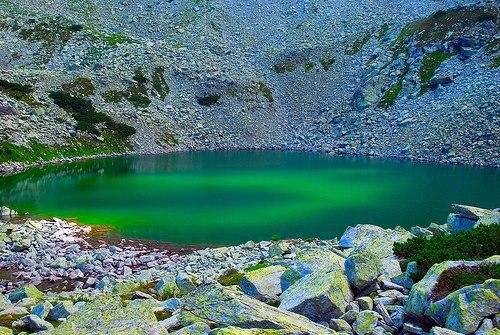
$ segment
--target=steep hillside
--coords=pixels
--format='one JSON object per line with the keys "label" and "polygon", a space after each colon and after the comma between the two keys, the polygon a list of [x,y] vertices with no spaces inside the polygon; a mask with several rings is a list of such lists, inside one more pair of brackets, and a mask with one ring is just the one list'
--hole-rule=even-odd
{"label": "steep hillside", "polygon": [[273,148],[327,151],[337,153],[403,157],[437,161],[500,166],[499,9],[495,1],[319,0],[172,0],[168,1],[54,0],[2,0],[0,6],[0,162],[38,160],[126,151],[151,152],[202,149]]}

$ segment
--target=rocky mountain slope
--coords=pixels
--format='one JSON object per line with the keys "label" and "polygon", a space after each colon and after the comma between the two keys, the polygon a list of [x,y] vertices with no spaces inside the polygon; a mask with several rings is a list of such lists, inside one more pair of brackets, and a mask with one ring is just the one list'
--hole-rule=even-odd
{"label": "rocky mountain slope", "polygon": [[500,104],[499,81],[499,9],[496,1],[316,0],[304,1],[292,0],[246,1],[240,0],[99,1],[91,0],[2,0],[0,6],[0,162],[13,161],[33,162],[37,160],[128,151],[149,152],[203,149],[274,148],[329,151],[339,153],[402,157],[436,161],[491,165],[499,165]]}

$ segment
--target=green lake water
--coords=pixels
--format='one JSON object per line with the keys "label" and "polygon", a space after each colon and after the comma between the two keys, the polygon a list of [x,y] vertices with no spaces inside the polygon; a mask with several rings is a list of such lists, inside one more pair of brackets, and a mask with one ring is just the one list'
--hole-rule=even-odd
{"label": "green lake water", "polygon": [[198,152],[151,156],[139,156],[108,158],[33,169],[16,175],[0,178],[0,203],[20,211],[38,215],[78,218],[82,224],[113,226],[124,237],[158,240],[179,244],[198,244],[221,245],[273,238],[310,237],[328,238],[339,237],[350,224],[371,223],[385,227],[427,225],[431,222],[444,223],[452,203],[461,203],[489,208],[499,207],[500,169],[480,168],[407,162],[387,159],[336,157],[315,153],[263,151],[239,151],[235,152]]}

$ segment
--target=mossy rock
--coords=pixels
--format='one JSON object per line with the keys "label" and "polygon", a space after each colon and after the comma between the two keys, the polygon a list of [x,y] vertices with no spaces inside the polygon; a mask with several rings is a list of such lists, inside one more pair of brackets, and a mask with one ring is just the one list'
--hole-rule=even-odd
{"label": "mossy rock", "polygon": [[44,294],[33,285],[29,284],[30,285],[23,286],[17,289],[13,292],[9,294],[8,299],[13,303],[15,303],[23,299],[27,298],[31,298],[37,300],[39,300],[43,298]]}

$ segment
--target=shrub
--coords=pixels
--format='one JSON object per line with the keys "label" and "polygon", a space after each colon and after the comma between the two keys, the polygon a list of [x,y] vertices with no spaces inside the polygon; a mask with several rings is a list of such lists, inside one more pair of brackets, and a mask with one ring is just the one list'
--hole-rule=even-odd
{"label": "shrub", "polygon": [[217,103],[220,100],[221,96],[220,94],[216,93],[211,93],[206,96],[201,97],[197,97],[197,100],[200,105],[206,106],[210,106]]}
{"label": "shrub", "polygon": [[264,260],[265,261],[260,261],[260,262],[254,265],[249,266],[244,269],[245,272],[249,272],[264,268],[269,267],[270,265],[268,261]]}
{"label": "shrub", "polygon": [[403,243],[395,243],[394,247],[394,251],[397,256],[405,258],[408,261],[417,261],[419,272],[414,279],[421,279],[432,265],[438,263],[445,261],[462,260],[481,260],[497,254],[500,249],[500,225],[495,224],[487,226],[482,225],[469,231],[449,235],[443,234],[437,234],[428,239],[424,237],[418,237],[410,239]]}
{"label": "shrub", "polygon": [[230,269],[226,271],[216,280],[221,284],[221,285],[226,286],[238,285],[244,274],[235,269]]}

